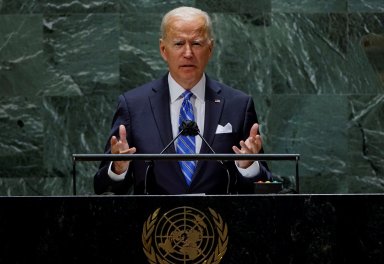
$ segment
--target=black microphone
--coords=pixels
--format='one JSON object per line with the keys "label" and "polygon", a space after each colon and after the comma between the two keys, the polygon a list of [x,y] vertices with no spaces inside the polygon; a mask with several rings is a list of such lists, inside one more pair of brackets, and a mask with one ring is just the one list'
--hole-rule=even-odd
{"label": "black microphone", "polygon": [[189,120],[184,120],[186,121],[182,121],[182,123],[179,127],[179,132],[175,138],[160,152],[160,154],[163,154],[181,135],[188,136],[194,136],[198,135],[199,131],[198,127],[196,122]]}
{"label": "black microphone", "polygon": [[[213,154],[217,154],[206,140],[201,134],[197,124],[196,122],[189,120],[185,121],[187,122],[183,122],[180,128],[184,128],[184,132],[182,129],[180,133],[183,133],[183,135],[187,135],[192,136],[198,135],[202,140],[208,147]],[[229,190],[231,182],[231,179],[228,167],[227,166],[222,160],[217,160],[225,169],[227,173],[227,194],[231,193],[230,192]],[[234,181],[237,182],[237,181],[238,180]]]}
{"label": "black microphone", "polygon": [[[194,136],[198,135],[202,140],[208,147],[213,154],[217,154],[206,140],[201,134],[197,124],[195,121],[189,120],[184,120],[186,121],[182,121],[182,123],[179,127],[179,131],[180,131],[175,138],[171,140],[167,146],[159,153],[162,154],[181,136],[179,135],[190,136]],[[147,166],[144,183],[144,194],[149,194],[147,191],[147,181],[149,173],[152,172],[153,168],[153,160],[149,160],[151,161],[146,161],[147,165]],[[231,178],[228,167],[222,160],[217,160],[225,169],[227,173],[227,194],[231,193],[230,192],[229,190],[231,182]],[[236,179],[235,183],[235,185],[237,181]]]}
{"label": "black microphone", "polygon": [[181,134],[185,136],[195,136],[199,134],[199,129],[197,123],[193,121],[189,120],[184,120],[186,121],[183,121],[179,128]]}
{"label": "black microphone", "polygon": [[[196,122],[189,120],[184,120],[186,121],[182,121],[182,123],[179,127],[179,132],[176,137],[171,140],[167,145],[159,154],[163,154],[180,136],[181,135],[190,136],[194,136],[199,134],[199,130]],[[148,175],[153,172],[153,168],[154,164],[153,160],[149,160],[144,162],[148,164],[147,165],[144,182],[144,194],[149,194],[148,191],[147,185],[148,179]]]}

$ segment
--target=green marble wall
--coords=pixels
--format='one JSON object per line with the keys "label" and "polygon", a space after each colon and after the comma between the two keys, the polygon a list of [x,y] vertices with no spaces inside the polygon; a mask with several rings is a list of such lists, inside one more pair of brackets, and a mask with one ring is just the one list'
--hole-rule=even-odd
{"label": "green marble wall", "polygon": [[[167,69],[158,52],[158,30],[162,15],[168,10],[179,5],[195,6],[210,12],[214,23],[216,44],[214,57],[207,69],[210,76],[251,94],[256,101],[266,153],[300,153],[301,191],[305,193],[343,193],[384,192],[384,2],[380,0],[255,0],[222,1],[182,0],[167,1],[123,0],[76,1],[58,0],[0,0],[0,195],[71,195],[72,153],[101,153],[107,137],[118,94],[139,84],[162,76]],[[84,162],[78,164],[78,192],[82,194],[92,193],[92,178],[98,163]],[[294,165],[289,162],[271,162],[271,169],[289,185],[293,183]]]}

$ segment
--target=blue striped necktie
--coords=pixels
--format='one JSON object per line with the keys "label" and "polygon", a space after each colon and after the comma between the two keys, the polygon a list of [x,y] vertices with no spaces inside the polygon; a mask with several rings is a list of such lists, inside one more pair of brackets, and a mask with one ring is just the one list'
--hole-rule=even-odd
{"label": "blue striped necktie", "polygon": [[[180,135],[177,141],[177,148],[176,152],[179,154],[195,154],[196,152],[195,136],[190,136]],[[190,101],[190,99],[193,94],[189,91],[185,91],[182,95],[184,98],[180,110],[179,123],[179,127],[183,121],[189,120],[194,121],[193,107]],[[196,161],[179,161],[180,166],[183,173],[187,182],[188,186],[191,184],[193,174],[195,170],[196,166]]]}

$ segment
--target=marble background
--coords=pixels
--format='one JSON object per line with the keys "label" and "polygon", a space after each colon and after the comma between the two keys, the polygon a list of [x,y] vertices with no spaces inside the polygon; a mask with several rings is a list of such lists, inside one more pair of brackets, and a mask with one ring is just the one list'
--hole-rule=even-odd
{"label": "marble background", "polygon": [[[254,98],[261,125],[265,151],[269,153],[300,153],[300,188],[302,193],[375,193],[384,191],[384,4],[381,0],[241,0],[235,1],[191,0],[155,1],[139,0],[31,0],[0,0],[0,195],[70,195],[72,191],[72,153],[102,153],[116,105],[118,94],[137,85],[161,76],[166,72],[166,66],[160,57],[158,49],[159,27],[162,15],[170,9],[182,5],[194,6],[210,12],[213,20],[215,33],[215,52],[206,72],[212,77],[250,94]],[[93,194],[92,179],[98,166],[98,162],[82,162],[77,165],[78,181],[78,194]],[[272,172],[288,186],[294,186],[294,164],[289,162],[270,162]]]}

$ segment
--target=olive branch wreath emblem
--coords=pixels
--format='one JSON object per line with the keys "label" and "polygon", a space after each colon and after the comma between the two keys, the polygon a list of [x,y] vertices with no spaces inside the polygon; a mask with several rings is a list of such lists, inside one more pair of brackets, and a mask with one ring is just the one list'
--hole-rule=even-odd
{"label": "olive branch wreath emblem", "polygon": [[[161,208],[157,208],[148,218],[145,222],[143,226],[142,239],[143,246],[143,250],[150,264],[168,264],[168,262],[156,253],[155,249],[152,245],[152,235],[155,229],[156,225],[157,218]],[[211,214],[214,221],[216,230],[218,234],[218,239],[216,247],[212,254],[205,260],[204,259],[203,264],[218,264],[226,252],[228,244],[228,229],[227,225],[223,220],[221,216],[217,212],[210,208],[208,208]]]}

